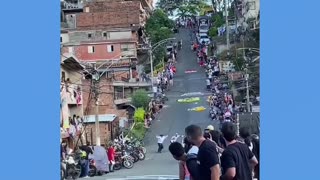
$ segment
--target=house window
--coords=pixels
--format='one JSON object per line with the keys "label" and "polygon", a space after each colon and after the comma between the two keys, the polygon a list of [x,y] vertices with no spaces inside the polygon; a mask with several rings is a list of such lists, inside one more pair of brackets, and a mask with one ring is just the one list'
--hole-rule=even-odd
{"label": "house window", "polygon": [[107,51],[110,52],[114,52],[114,46],[112,45],[107,45]]}
{"label": "house window", "polygon": [[88,38],[91,38],[92,36],[92,34],[90,32],[88,35]]}
{"label": "house window", "polygon": [[134,45],[135,44],[121,44],[121,51],[127,51],[131,50],[135,48]]}
{"label": "house window", "polygon": [[103,32],[103,37],[107,37],[105,38],[110,39],[110,32]]}
{"label": "house window", "polygon": [[73,47],[68,47],[68,51],[69,53],[73,53]]}
{"label": "house window", "polygon": [[128,44],[122,44],[121,47],[121,51],[128,51],[129,49],[129,48]]}
{"label": "house window", "polygon": [[93,52],[94,54],[94,46],[88,46],[88,53],[92,54]]}
{"label": "house window", "polygon": [[63,38],[61,36],[60,38],[60,42],[63,42]]}

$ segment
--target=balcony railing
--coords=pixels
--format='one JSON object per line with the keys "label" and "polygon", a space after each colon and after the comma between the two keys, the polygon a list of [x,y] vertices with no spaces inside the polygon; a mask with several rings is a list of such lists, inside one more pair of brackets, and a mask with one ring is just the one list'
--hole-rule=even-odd
{"label": "balcony railing", "polygon": [[152,83],[150,82],[144,82],[136,81],[133,79],[130,80],[126,82],[127,81],[113,81],[112,84],[113,86],[117,86],[132,87],[148,87],[152,86]]}
{"label": "balcony railing", "polygon": [[115,92],[114,97],[114,102],[116,105],[121,104],[123,104],[131,102],[130,94],[129,96],[128,94],[121,92]]}

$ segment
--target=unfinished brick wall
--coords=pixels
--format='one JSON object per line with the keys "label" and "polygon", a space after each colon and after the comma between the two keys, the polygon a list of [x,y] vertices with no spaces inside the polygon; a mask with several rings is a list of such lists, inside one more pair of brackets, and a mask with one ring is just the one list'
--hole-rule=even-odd
{"label": "unfinished brick wall", "polygon": [[126,12],[134,10],[139,10],[140,7],[142,7],[140,1],[132,1],[114,0],[106,0],[102,2],[93,2],[89,3],[84,7],[88,7],[89,9],[89,13],[100,12],[118,12],[123,11],[121,12]]}
{"label": "unfinished brick wall", "polygon": [[[111,123],[103,122],[99,123],[100,135],[100,139],[101,145],[105,145],[105,143],[111,140],[111,133],[112,131],[113,133],[113,137],[114,139],[117,135],[117,129],[119,126],[119,118],[117,118]],[[96,141],[95,124],[93,123],[89,123],[91,124],[86,124],[86,137],[89,143],[95,145]],[[91,135],[92,137],[93,142],[91,143]],[[113,128],[113,130],[111,131],[111,128]]]}
{"label": "unfinished brick wall", "polygon": [[129,27],[134,26],[139,26],[140,22],[140,15],[141,3],[137,1],[125,1],[121,2],[117,1],[108,2],[107,0],[103,2],[96,2],[88,3],[85,8],[89,9],[89,12],[86,12],[78,14],[76,20],[77,28],[79,29],[94,28],[92,27],[98,28],[102,27],[113,28]]}
{"label": "unfinished brick wall", "polygon": [[[107,109],[116,109],[116,107],[114,104],[113,92],[114,92],[113,88],[110,84],[105,78],[103,75],[101,81],[100,79],[99,88],[100,93],[99,98],[99,114],[108,114],[109,110]],[[83,105],[84,111],[88,108],[88,115],[94,115],[95,113],[95,101],[91,99],[91,103],[88,103],[89,99],[90,85],[89,87],[90,81],[88,80],[83,80],[83,92],[84,90],[83,97]]]}
{"label": "unfinished brick wall", "polygon": [[77,15],[77,28],[79,29],[92,28],[125,28],[133,26],[139,26],[140,22],[140,13],[134,10],[130,11],[132,12],[109,12],[89,13],[82,13]]}

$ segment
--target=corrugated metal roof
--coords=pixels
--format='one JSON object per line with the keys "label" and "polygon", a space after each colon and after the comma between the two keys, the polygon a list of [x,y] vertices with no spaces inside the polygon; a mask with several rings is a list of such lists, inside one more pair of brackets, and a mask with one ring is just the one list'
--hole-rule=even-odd
{"label": "corrugated metal roof", "polygon": [[[98,115],[99,122],[110,122],[114,121],[117,116],[114,114],[101,114],[103,115]],[[84,119],[84,123],[94,123],[95,121],[95,115],[87,115],[89,116],[85,116]]]}

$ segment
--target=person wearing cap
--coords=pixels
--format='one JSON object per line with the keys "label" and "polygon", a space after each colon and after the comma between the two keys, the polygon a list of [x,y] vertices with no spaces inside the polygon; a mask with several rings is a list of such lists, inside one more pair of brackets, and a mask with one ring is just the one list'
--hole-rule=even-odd
{"label": "person wearing cap", "polygon": [[210,131],[214,131],[214,126],[210,125],[208,125],[206,129],[208,129]]}
{"label": "person wearing cap", "polygon": [[220,134],[221,134],[220,132],[215,130],[214,127],[215,126],[210,125],[209,124],[205,130],[205,132],[204,137],[205,137],[215,143],[217,148],[217,152],[219,153],[219,157],[220,157],[224,149],[220,146],[223,145],[219,142],[221,141]]}

